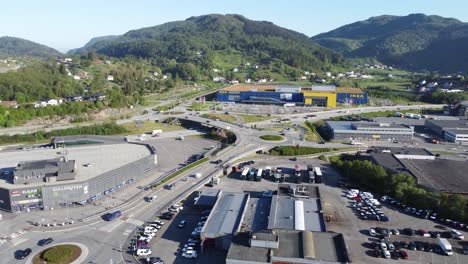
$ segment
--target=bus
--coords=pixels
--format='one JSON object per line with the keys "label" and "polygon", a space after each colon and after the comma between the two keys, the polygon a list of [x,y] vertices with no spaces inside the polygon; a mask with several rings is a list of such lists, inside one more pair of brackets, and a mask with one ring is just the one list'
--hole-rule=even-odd
{"label": "bus", "polygon": [[256,176],[255,181],[261,181],[262,177],[263,171],[262,169],[258,169]]}
{"label": "bus", "polygon": [[246,179],[248,174],[250,170],[250,168],[246,167],[245,167],[242,172],[241,175],[241,179]]}
{"label": "bus", "polygon": [[322,174],[321,169],[318,167],[314,167],[315,182],[318,183],[322,183],[322,176],[323,178]]}

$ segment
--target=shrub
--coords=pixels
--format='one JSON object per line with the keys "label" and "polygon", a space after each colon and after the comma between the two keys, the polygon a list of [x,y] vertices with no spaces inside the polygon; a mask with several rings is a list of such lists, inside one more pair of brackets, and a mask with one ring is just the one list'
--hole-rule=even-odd
{"label": "shrub", "polygon": [[309,155],[331,151],[333,149],[325,148],[304,147],[298,146],[277,146],[270,150],[270,154],[272,155],[283,156],[288,156],[305,155]]}
{"label": "shrub", "polygon": [[67,261],[73,256],[74,248],[72,248],[76,246],[64,245],[58,245],[46,250],[43,254],[42,258],[46,261],[54,263],[66,262]]}
{"label": "shrub", "polygon": [[278,135],[264,135],[260,136],[261,139],[269,141],[279,141],[283,140],[283,137]]}

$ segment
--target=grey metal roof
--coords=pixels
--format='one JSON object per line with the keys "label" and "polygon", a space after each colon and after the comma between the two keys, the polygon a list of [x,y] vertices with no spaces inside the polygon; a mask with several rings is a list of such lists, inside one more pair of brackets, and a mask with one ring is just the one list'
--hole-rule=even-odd
{"label": "grey metal roof", "polygon": [[202,232],[202,236],[206,237],[213,238],[226,234],[231,234],[235,232],[238,228],[242,218],[244,209],[249,197],[249,194],[241,193],[223,193],[218,199],[208,218],[206,223],[203,228]]}
{"label": "grey metal roof", "polygon": [[440,127],[443,129],[452,129],[461,128],[468,129],[468,120],[426,120],[426,124],[429,123],[436,126]]}
{"label": "grey metal roof", "polygon": [[386,155],[392,154],[411,155],[429,156],[433,156],[433,154],[429,151],[423,148],[401,147],[381,147],[377,146],[373,148],[379,153],[383,153],[384,150],[388,150],[391,152]]}
{"label": "grey metal roof", "polygon": [[312,85],[312,91],[328,91],[332,92],[336,91],[336,87],[332,85]]}
{"label": "grey metal roof", "polygon": [[245,261],[248,263],[269,263],[269,255],[270,249],[266,248],[256,247],[250,247],[249,240],[249,233],[241,233],[234,236],[226,257],[226,260],[236,260]]}
{"label": "grey metal roof", "polygon": [[387,169],[391,170],[395,172],[402,172],[406,171],[405,166],[393,155],[386,153],[371,153],[372,158],[378,165],[382,166]]}
{"label": "grey metal roof", "polygon": [[218,198],[218,196],[221,192],[221,190],[219,189],[205,189],[200,195],[198,199],[194,204],[197,206],[210,206],[208,207],[214,206]]}
{"label": "grey metal roof", "polygon": [[466,173],[468,170],[468,162],[462,161],[443,159],[437,159],[433,160],[400,160],[407,167],[410,172],[418,178],[418,183],[421,185],[434,190],[449,193],[457,193],[468,194],[468,177],[466,177]]}
{"label": "grey metal roof", "polygon": [[303,201],[303,219],[296,219],[304,223],[305,230],[312,231],[325,231],[325,226],[322,213],[319,212],[320,208],[320,199],[296,199],[292,197],[274,195],[272,198],[272,203],[269,218],[268,229],[279,229],[294,230],[296,227],[295,201]]}

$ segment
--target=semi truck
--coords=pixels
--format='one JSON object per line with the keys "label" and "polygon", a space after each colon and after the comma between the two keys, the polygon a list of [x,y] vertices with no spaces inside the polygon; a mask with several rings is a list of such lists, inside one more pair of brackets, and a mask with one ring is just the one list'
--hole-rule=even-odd
{"label": "semi truck", "polygon": [[243,180],[245,180],[246,179],[248,174],[250,170],[250,168],[246,167],[245,167],[242,172],[241,175],[240,179],[241,178]]}
{"label": "semi truck", "polygon": [[249,171],[248,180],[250,180],[254,181],[256,176],[256,172],[255,169],[252,169]]}
{"label": "semi truck", "polygon": [[322,180],[322,176],[323,178],[321,170],[319,167],[315,167],[314,169],[315,181],[317,183],[322,183],[323,179]]}
{"label": "semi truck", "polygon": [[268,166],[266,167],[265,168],[265,178],[268,178],[272,176],[271,173],[272,172],[272,168]]}
{"label": "semi truck", "polygon": [[444,253],[449,256],[453,255],[452,246],[447,239],[443,238],[437,238],[438,245],[439,245]]}
{"label": "semi truck", "polygon": [[255,181],[261,181],[263,173],[263,170],[262,169],[258,169],[258,172],[257,170]]}
{"label": "semi truck", "polygon": [[283,182],[283,177],[282,170],[278,168],[277,168],[275,172],[274,173],[275,182]]}

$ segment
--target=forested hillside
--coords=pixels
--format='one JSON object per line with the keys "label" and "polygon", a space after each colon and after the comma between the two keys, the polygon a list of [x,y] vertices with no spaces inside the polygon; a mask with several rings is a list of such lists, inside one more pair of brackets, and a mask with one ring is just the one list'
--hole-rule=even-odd
{"label": "forested hillside", "polygon": [[19,38],[13,37],[8,37],[0,37],[0,56],[22,56],[45,57],[54,57],[62,55],[60,52],[47,46],[43,45],[27,40]]}
{"label": "forested hillside", "polygon": [[[313,71],[327,70],[335,64],[341,64],[345,62],[342,56],[315,43],[303,34],[277,26],[270,22],[260,21],[253,21],[239,15],[205,15],[207,16],[192,17],[184,21],[172,22],[157,26],[130,31],[118,38],[98,41],[74,52],[83,53],[91,51],[115,57],[132,56],[142,58],[149,58],[164,68],[172,68],[173,72],[183,76],[185,71],[192,76],[208,71],[215,67],[221,67],[234,56],[244,63],[250,62],[265,65],[276,65],[276,71],[286,71],[292,68]],[[173,65],[179,64],[178,69]]]}
{"label": "forested hillside", "polygon": [[312,37],[318,43],[341,53],[346,56],[356,58],[368,57],[375,58],[384,63],[401,67],[418,70],[422,69],[437,70],[447,72],[468,71],[468,24],[455,19],[436,16],[428,16],[421,14],[413,14],[406,16],[380,16],[343,26],[335,30]]}

